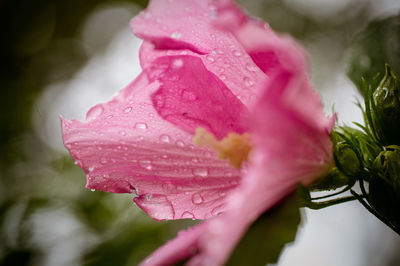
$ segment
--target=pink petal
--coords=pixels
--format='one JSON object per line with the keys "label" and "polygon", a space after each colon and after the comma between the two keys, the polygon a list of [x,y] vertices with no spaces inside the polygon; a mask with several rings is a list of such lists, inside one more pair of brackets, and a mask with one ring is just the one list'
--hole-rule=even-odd
{"label": "pink petal", "polygon": [[144,44],[141,50],[141,64],[143,68],[147,68],[147,65],[160,56],[189,54],[201,58],[206,68],[220,78],[232,92],[236,96],[246,105],[252,102],[259,84],[267,78],[257,67],[241,45],[232,34],[219,29],[213,25],[217,15],[216,10],[215,1],[207,0],[203,1],[191,0],[180,0],[174,1],[173,6],[168,0],[151,0],[146,10],[132,20],[131,25],[132,30],[136,35],[145,40]]}
{"label": "pink petal", "polygon": [[154,108],[151,96],[160,89],[160,82],[150,82],[143,73],[108,103],[96,105],[87,114],[87,121],[67,120],[62,119],[63,135],[64,143],[77,163],[87,173],[87,188],[118,193],[136,193],[139,197],[135,198],[135,202],[151,216],[159,220],[165,219],[196,218],[201,219],[212,216],[212,210],[224,204],[222,200],[227,192],[236,186],[240,173],[226,162],[216,158],[216,154],[205,148],[199,148],[192,145],[192,135],[160,117]]}
{"label": "pink petal", "polygon": [[157,250],[153,254],[140,264],[140,266],[150,265],[154,266],[169,265],[174,265],[174,263],[179,262],[194,255],[198,249],[198,241],[201,235],[205,230],[206,228],[203,223],[186,230],[188,231],[180,231],[175,239],[171,240]]}
{"label": "pink petal", "polygon": [[311,87],[307,74],[307,64],[305,51],[293,40],[288,36],[279,36],[275,33],[265,24],[248,16],[230,0],[220,0],[218,6],[218,18],[215,22],[215,25],[225,30],[230,32],[234,35],[254,61],[256,65],[270,77],[269,81],[271,89],[276,87],[276,82],[285,82],[284,77],[274,77],[276,74],[280,76],[285,75],[292,80],[290,86],[277,86],[280,88],[271,92],[264,98],[270,101],[279,94],[286,94],[282,99],[295,112],[302,116],[304,120],[314,123],[314,127],[325,128],[328,132],[332,129],[334,122],[334,118],[326,119],[322,111],[322,103],[317,93]]}
{"label": "pink petal", "polygon": [[193,134],[198,127],[202,127],[213,133],[217,138],[221,139],[231,132],[242,133],[246,131],[242,124],[244,117],[248,112],[246,107],[238,100],[219,78],[205,68],[202,62],[199,58],[192,56],[168,56],[159,58],[146,70],[151,81],[156,81],[160,82],[160,88],[152,96],[154,107],[161,116],[166,120]]}
{"label": "pink petal", "polygon": [[[275,70],[269,73],[271,77],[253,108],[248,121],[252,128],[252,133],[254,148],[250,160],[250,168],[237,189],[233,191],[226,199],[227,206],[221,216],[210,219],[203,223],[204,228],[199,237],[195,237],[196,244],[189,244],[196,247],[198,251],[190,257],[188,265],[223,265],[239,240],[246,230],[258,217],[291,192],[299,182],[309,184],[330,168],[332,163],[332,143],[329,136],[333,121],[323,114],[321,101],[311,87],[306,74],[306,62],[303,51],[287,39],[276,39],[277,45],[266,46],[266,50],[280,51],[277,55],[279,67],[274,66]],[[166,250],[162,252],[156,252],[154,256],[158,256],[158,260],[162,262],[162,256],[175,257]],[[281,58],[285,58],[286,62],[281,62]]]}

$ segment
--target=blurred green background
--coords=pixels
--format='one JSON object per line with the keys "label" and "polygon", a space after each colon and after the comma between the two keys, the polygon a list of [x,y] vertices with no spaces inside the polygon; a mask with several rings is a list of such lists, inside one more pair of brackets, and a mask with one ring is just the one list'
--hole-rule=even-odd
{"label": "blurred green background", "polygon": [[[129,33],[129,20],[147,5],[147,1],[77,0],[15,0],[11,1],[3,0],[0,5],[2,32],[0,82],[1,86],[0,107],[0,265],[134,265],[162,243],[193,222],[156,222],[145,215],[133,204],[131,195],[120,195],[86,190],[84,174],[74,163],[62,146],[58,114],[69,118],[82,118],[89,107],[98,102],[107,100],[140,72],[137,55],[140,42]],[[379,55],[383,52],[398,73],[400,65],[398,20],[386,20],[376,32],[382,35],[365,37],[368,47],[359,42],[354,45],[354,36],[374,20],[396,15],[400,7],[398,1],[339,0],[285,0],[242,1],[242,4],[252,13],[268,21],[274,30],[291,33],[309,49],[313,84],[322,94],[327,110],[331,110],[334,103],[341,122],[361,121],[361,115],[352,101],[359,96],[356,88],[345,74],[349,68],[351,79],[357,83],[357,76],[381,64]],[[400,240],[356,204],[350,203],[318,213],[307,211],[307,219],[295,245],[284,252],[280,265],[323,265],[398,265]],[[370,57],[370,51],[380,52]]]}

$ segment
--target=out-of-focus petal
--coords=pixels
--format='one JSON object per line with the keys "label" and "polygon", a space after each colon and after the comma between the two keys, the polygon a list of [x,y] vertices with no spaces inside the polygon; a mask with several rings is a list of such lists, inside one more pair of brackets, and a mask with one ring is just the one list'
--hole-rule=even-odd
{"label": "out-of-focus petal", "polygon": [[141,74],[138,78],[118,94],[114,99],[107,103],[97,105],[87,112],[87,121],[67,120],[62,119],[63,135],[64,143],[75,161],[87,173],[87,188],[118,193],[136,193],[135,202],[152,217],[159,220],[166,219],[195,218],[202,219],[213,215],[212,211],[216,208],[222,208],[222,200],[228,191],[238,183],[240,173],[227,162],[217,159],[215,153],[205,148],[199,148],[192,145],[192,135],[160,117],[153,106],[152,95],[160,89],[160,82],[154,82],[150,83],[145,74]]}
{"label": "out-of-focus petal", "polygon": [[158,249],[149,257],[139,265],[142,266],[150,265],[155,266],[169,265],[173,265],[188,258],[193,256],[197,252],[198,248],[198,241],[201,235],[205,232],[206,226],[202,223],[187,230],[179,232],[177,237],[171,240]]}
{"label": "out-of-focus petal", "polygon": [[177,0],[172,3],[166,0],[152,0],[146,10],[132,20],[131,27],[134,33],[145,41],[140,53],[141,65],[145,69],[152,60],[161,56],[186,54],[195,55],[201,58],[206,68],[220,78],[245,105],[251,103],[259,86],[267,77],[257,67],[241,45],[231,33],[219,29],[213,25],[216,18],[216,9],[215,2],[210,0],[198,1]]}
{"label": "out-of-focus petal", "polygon": [[150,67],[145,70],[150,80],[159,82],[160,86],[158,90],[152,94],[152,99],[154,107],[162,118],[193,134],[198,127],[203,127],[220,139],[224,137],[229,133],[235,132],[241,134],[246,131],[242,124],[244,117],[249,113],[247,109],[226,86],[219,78],[205,68],[202,62],[199,58],[192,56],[169,56],[157,58]]}
{"label": "out-of-focus petal", "polygon": [[[281,99],[281,103],[287,105],[287,107],[300,116],[311,125],[319,129],[324,128],[328,131],[332,129],[335,118],[327,119],[322,111],[322,103],[318,95],[312,88],[307,75],[307,67],[306,52],[293,39],[288,36],[279,36],[270,29],[268,25],[252,18],[246,14],[230,0],[223,0],[218,2],[218,19],[213,23],[218,27],[232,33],[241,44],[259,68],[269,76],[268,84],[271,89],[261,92],[268,94],[264,99],[268,101],[275,101],[275,97],[280,97],[279,94],[285,94]],[[276,86],[277,82],[283,83],[290,79],[290,84],[286,86]],[[281,89],[272,89],[278,87]]]}

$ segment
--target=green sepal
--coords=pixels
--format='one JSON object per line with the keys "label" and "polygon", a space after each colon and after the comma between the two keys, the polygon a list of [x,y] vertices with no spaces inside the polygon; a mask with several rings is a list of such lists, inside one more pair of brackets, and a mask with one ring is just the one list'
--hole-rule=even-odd
{"label": "green sepal", "polygon": [[373,97],[376,108],[376,112],[372,112],[372,117],[374,124],[379,125],[376,129],[379,136],[380,134],[381,139],[385,140],[384,145],[396,144],[400,145],[400,82],[397,76],[391,69],[389,65],[386,65],[386,72],[384,77],[379,85],[373,94]]}
{"label": "green sepal", "polygon": [[399,210],[400,202],[400,146],[393,145],[386,147],[386,150],[380,153],[375,160],[373,166],[373,172],[370,179],[368,200],[372,208],[373,208],[397,229],[400,229],[400,214]]}
{"label": "green sepal", "polygon": [[355,179],[349,176],[344,175],[337,167],[332,167],[334,168],[330,169],[328,173],[322,177],[318,179],[312,184],[307,188],[311,191],[319,191],[334,190],[341,187],[351,184],[355,182]]}

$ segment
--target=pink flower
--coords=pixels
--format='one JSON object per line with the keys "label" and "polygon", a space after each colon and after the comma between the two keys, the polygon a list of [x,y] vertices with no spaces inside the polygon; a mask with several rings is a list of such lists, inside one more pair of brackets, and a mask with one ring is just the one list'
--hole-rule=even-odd
{"label": "pink flower", "polygon": [[[235,245],[250,224],[260,215],[292,191],[299,182],[309,184],[329,168],[332,162],[332,144],[329,137],[335,118],[326,118],[322,111],[321,101],[310,85],[306,72],[306,59],[303,51],[291,38],[279,36],[261,22],[248,17],[230,1],[206,1],[186,0],[176,1],[172,7],[167,0],[152,0],[145,11],[132,20],[132,31],[144,40],[140,53],[142,73],[110,102],[97,105],[90,109],[85,122],[62,119],[64,143],[74,159],[87,175],[87,188],[117,193],[136,193],[135,203],[153,218],[158,220],[188,218],[208,220],[186,232],[181,232],[178,237],[159,249],[142,264],[157,265],[172,263],[190,257],[189,265],[219,265],[224,263]],[[204,146],[193,145],[194,134],[198,143]],[[250,156],[244,151],[251,144]],[[218,158],[216,151],[229,160]]]}

